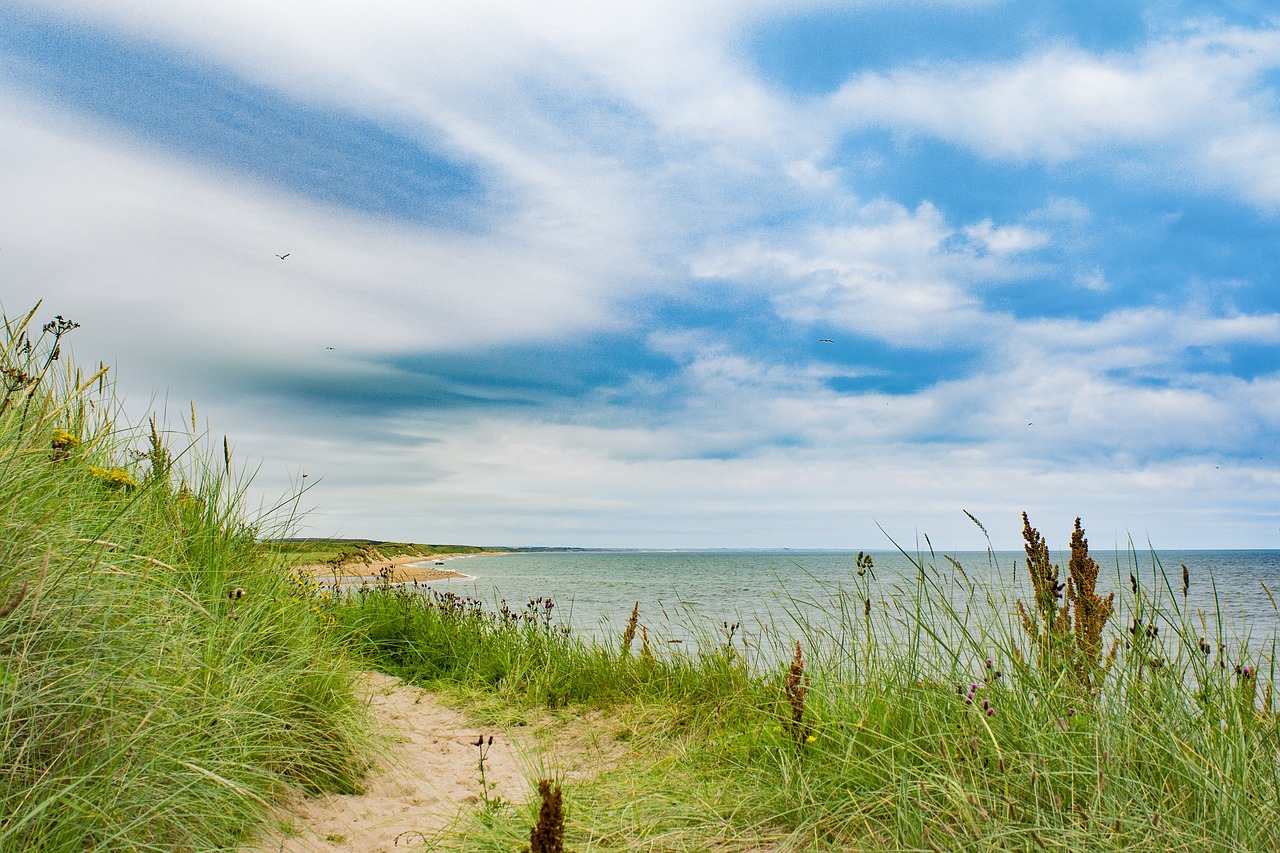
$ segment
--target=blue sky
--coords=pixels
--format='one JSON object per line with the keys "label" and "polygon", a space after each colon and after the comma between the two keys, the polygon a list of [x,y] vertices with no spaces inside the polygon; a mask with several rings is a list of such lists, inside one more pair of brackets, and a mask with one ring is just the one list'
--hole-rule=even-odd
{"label": "blue sky", "polygon": [[251,496],[268,506],[308,474],[301,533],[490,544],[668,547],[882,547],[922,536],[953,550],[986,545],[964,510],[983,520],[998,547],[1016,547],[1024,508],[1055,545],[1079,514],[1095,546],[1280,548],[1280,288],[1273,259],[1280,236],[1280,18],[1263,2],[726,2],[377,2],[16,0],[0,9],[0,303],[11,316],[35,304],[78,320],[77,357],[112,363],[135,418],[151,404],[179,416],[194,398],[212,437],[230,436],[238,460],[256,470]]}

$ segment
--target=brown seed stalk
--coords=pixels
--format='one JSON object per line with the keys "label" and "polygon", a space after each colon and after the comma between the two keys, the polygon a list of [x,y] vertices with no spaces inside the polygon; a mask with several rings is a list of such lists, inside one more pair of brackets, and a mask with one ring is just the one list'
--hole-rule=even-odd
{"label": "brown seed stalk", "polygon": [[564,817],[561,786],[557,785],[553,788],[550,780],[543,780],[538,783],[538,789],[542,801],[537,821],[530,834],[530,853],[563,853]]}
{"label": "brown seed stalk", "polygon": [[786,720],[788,729],[799,745],[803,745],[810,734],[810,728],[804,723],[805,707],[805,699],[808,689],[809,679],[804,670],[805,663],[803,658],[801,645],[798,639],[795,644],[795,653],[789,668],[784,690],[791,711],[790,718]]}
{"label": "brown seed stalk", "polygon": [[629,656],[636,632],[638,624],[639,612],[639,601],[637,600],[635,604],[626,627],[622,636],[621,645],[622,656]]}

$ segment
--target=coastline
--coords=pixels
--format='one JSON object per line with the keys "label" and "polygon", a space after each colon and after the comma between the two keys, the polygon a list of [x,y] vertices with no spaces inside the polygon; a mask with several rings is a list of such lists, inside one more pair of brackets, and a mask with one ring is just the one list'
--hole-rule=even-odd
{"label": "coastline", "polygon": [[404,583],[460,580],[471,579],[470,575],[435,565],[476,555],[472,554],[437,554],[433,555],[404,555],[363,563],[346,563],[335,572],[332,564],[323,563],[299,565],[296,570],[309,573],[322,583],[335,583],[344,585],[382,581],[384,571],[391,570],[391,583]]}

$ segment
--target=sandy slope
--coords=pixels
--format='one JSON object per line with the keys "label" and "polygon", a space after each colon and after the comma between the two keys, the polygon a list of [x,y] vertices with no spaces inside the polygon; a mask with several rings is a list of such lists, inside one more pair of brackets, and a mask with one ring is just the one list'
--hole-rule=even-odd
{"label": "sandy slope", "polygon": [[535,778],[551,774],[576,778],[615,764],[623,749],[592,720],[545,717],[519,729],[516,735],[480,726],[459,711],[444,706],[428,693],[385,675],[370,672],[365,679],[374,719],[389,732],[391,741],[383,766],[369,777],[365,794],[295,797],[269,824],[269,832],[244,853],[339,851],[351,853],[404,850],[420,844],[449,826],[463,809],[475,808],[480,799],[477,736],[494,737],[485,763],[487,780],[495,784],[490,794],[517,803],[531,794],[526,774]]}

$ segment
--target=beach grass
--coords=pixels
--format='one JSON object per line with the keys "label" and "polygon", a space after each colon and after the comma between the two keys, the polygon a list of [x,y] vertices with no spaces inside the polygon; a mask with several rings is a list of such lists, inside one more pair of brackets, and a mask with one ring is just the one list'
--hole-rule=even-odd
{"label": "beach grass", "polygon": [[255,829],[285,788],[348,791],[358,788],[369,760],[368,713],[353,695],[353,668],[312,601],[278,558],[256,542],[262,530],[247,518],[228,446],[220,441],[207,449],[194,421],[172,431],[153,421],[129,425],[105,369],[84,373],[63,356],[62,349],[76,325],[59,317],[38,328],[34,313],[6,319],[0,354],[0,764],[0,850],[176,850],[232,849]]}
{"label": "beach grass", "polygon": [[[228,442],[208,442],[196,424],[129,423],[105,371],[81,372],[61,355],[62,342],[76,327],[59,316],[36,329],[34,313],[5,321],[0,364],[0,850],[233,850],[250,836],[285,790],[358,790],[371,758],[368,710],[352,691],[356,668],[375,668],[424,685],[490,722],[518,725],[530,711],[590,712],[613,757],[590,774],[567,777],[551,758],[529,769],[553,791],[565,849],[583,851],[994,850],[1280,850],[1280,721],[1275,712],[1275,639],[1186,605],[1188,583],[1211,585],[1136,551],[1104,572],[1092,559],[1078,520],[1067,566],[1054,566],[1040,532],[1024,517],[1025,560],[1009,576],[992,562],[980,573],[933,552],[910,554],[912,574],[882,583],[871,557],[850,555],[848,576],[804,600],[775,589],[766,626],[748,635],[739,625],[668,624],[637,604],[622,629],[598,641],[564,628],[553,601],[487,602],[390,578],[345,590],[318,582],[296,566],[421,553],[410,543],[288,541],[290,531],[250,520]],[[545,802],[509,803],[484,797],[432,848],[484,853],[527,849]],[[538,844],[559,845],[559,822]]]}
{"label": "beach grass", "polygon": [[[1187,612],[1177,593],[1191,579],[1168,575],[1155,556],[1135,553],[1108,573],[1132,581],[1103,596],[1080,525],[1072,533],[1072,559],[1062,572],[1051,562],[1039,532],[1024,520],[1028,556],[1020,570],[1025,586],[982,587],[958,563],[933,554],[911,555],[916,575],[910,582],[882,586],[869,557],[851,557],[849,578],[808,601],[777,595],[772,623],[762,636],[746,638],[727,625],[723,636],[700,636],[693,652],[670,648],[640,614],[616,640],[595,643],[562,631],[543,602],[512,611],[434,591],[426,597],[387,587],[331,600],[335,629],[372,664],[431,687],[501,720],[531,706],[602,710],[630,757],[588,779],[563,780],[567,849],[582,850],[1272,850],[1280,847],[1280,724],[1274,711],[1274,638],[1251,638],[1213,613]],[[514,850],[527,843],[538,803],[502,809],[484,808],[437,848],[470,851]]]}

